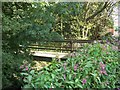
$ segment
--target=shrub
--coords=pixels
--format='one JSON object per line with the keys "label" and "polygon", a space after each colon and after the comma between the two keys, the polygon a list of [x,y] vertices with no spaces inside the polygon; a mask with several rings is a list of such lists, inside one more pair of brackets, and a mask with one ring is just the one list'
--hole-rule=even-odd
{"label": "shrub", "polygon": [[27,58],[25,57],[21,54],[16,55],[12,53],[3,51],[2,54],[2,88],[3,90],[6,89],[11,88],[9,87],[16,88],[17,88],[21,86],[22,82],[20,76],[20,69],[19,68],[23,61],[24,60]]}
{"label": "shrub", "polygon": [[101,45],[103,44],[95,43],[97,44],[90,45],[88,44],[83,47],[83,49],[79,50],[75,58],[69,58],[65,61],[61,62],[53,62],[49,67],[45,67],[44,69],[39,71],[33,70],[30,68],[26,71],[23,70],[24,72],[20,74],[25,78],[23,79],[24,83],[24,87],[22,88],[117,88],[119,83],[119,72],[120,74],[119,69],[120,66],[118,62],[118,53],[117,51],[113,51],[110,46],[106,45]]}

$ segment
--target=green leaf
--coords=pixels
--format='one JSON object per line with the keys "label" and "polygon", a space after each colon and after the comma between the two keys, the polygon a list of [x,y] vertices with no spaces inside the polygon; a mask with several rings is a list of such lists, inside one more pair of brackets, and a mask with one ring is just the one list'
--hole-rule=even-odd
{"label": "green leaf", "polygon": [[72,86],[69,86],[69,88],[72,88]]}
{"label": "green leaf", "polygon": [[80,87],[78,88],[83,88],[81,84],[77,84],[76,86],[79,86],[76,88]]}
{"label": "green leaf", "polygon": [[45,84],[44,86],[45,88],[49,88],[49,86]]}
{"label": "green leaf", "polygon": [[28,89],[26,88],[31,88],[31,86],[30,85],[26,85],[22,88]]}
{"label": "green leaf", "polygon": [[72,79],[72,75],[70,73],[69,75],[69,80],[71,80]]}
{"label": "green leaf", "polygon": [[101,81],[99,77],[97,77],[97,78],[99,82],[100,84],[101,82]]}
{"label": "green leaf", "polygon": [[34,75],[35,71],[36,70],[32,70],[31,69],[30,74]]}
{"label": "green leaf", "polygon": [[30,75],[27,73],[21,73],[21,75]]}
{"label": "green leaf", "polygon": [[35,88],[35,87],[34,83],[31,83],[31,86]]}
{"label": "green leaf", "polygon": [[69,84],[74,84],[74,82],[72,81],[64,81]]}
{"label": "green leaf", "polygon": [[52,73],[51,75],[54,80],[55,76],[54,73],[53,75]]}
{"label": "green leaf", "polygon": [[91,73],[91,76],[92,74],[95,78],[97,75],[96,73]]}
{"label": "green leaf", "polygon": [[91,61],[88,61],[85,66],[86,67],[93,67],[93,65]]}
{"label": "green leaf", "polygon": [[76,83],[80,80],[78,79],[76,79],[75,82]]}
{"label": "green leaf", "polygon": [[26,79],[22,80],[27,83],[28,83],[28,80]]}
{"label": "green leaf", "polygon": [[30,83],[32,79],[32,76],[30,74],[27,78],[29,82]]}

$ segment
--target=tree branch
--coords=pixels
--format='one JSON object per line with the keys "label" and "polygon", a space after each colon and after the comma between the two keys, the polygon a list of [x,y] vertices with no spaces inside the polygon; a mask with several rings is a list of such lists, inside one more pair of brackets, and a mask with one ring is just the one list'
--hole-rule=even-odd
{"label": "tree branch", "polygon": [[109,13],[108,14],[108,18],[110,16],[112,12],[114,7],[116,6],[117,2],[116,2],[112,4],[111,5],[108,9]]}
{"label": "tree branch", "polygon": [[92,15],[87,18],[86,21],[90,21],[88,20],[92,19],[100,13],[108,6],[108,2],[105,2],[102,8],[98,11],[97,11]]}

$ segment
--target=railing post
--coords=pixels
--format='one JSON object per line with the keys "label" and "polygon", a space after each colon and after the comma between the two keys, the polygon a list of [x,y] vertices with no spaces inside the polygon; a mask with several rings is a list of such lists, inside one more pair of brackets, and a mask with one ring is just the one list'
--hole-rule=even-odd
{"label": "railing post", "polygon": [[60,43],[60,52],[62,52],[62,43]]}
{"label": "railing post", "polygon": [[70,43],[71,49],[71,54],[73,51],[73,41],[71,39]]}

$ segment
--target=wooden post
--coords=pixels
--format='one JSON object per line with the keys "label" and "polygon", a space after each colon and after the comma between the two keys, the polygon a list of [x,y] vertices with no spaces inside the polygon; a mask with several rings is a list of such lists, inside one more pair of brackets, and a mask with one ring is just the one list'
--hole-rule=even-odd
{"label": "wooden post", "polygon": [[60,43],[60,52],[62,52],[62,43]]}
{"label": "wooden post", "polygon": [[73,51],[73,41],[70,41],[71,50],[71,54]]}

